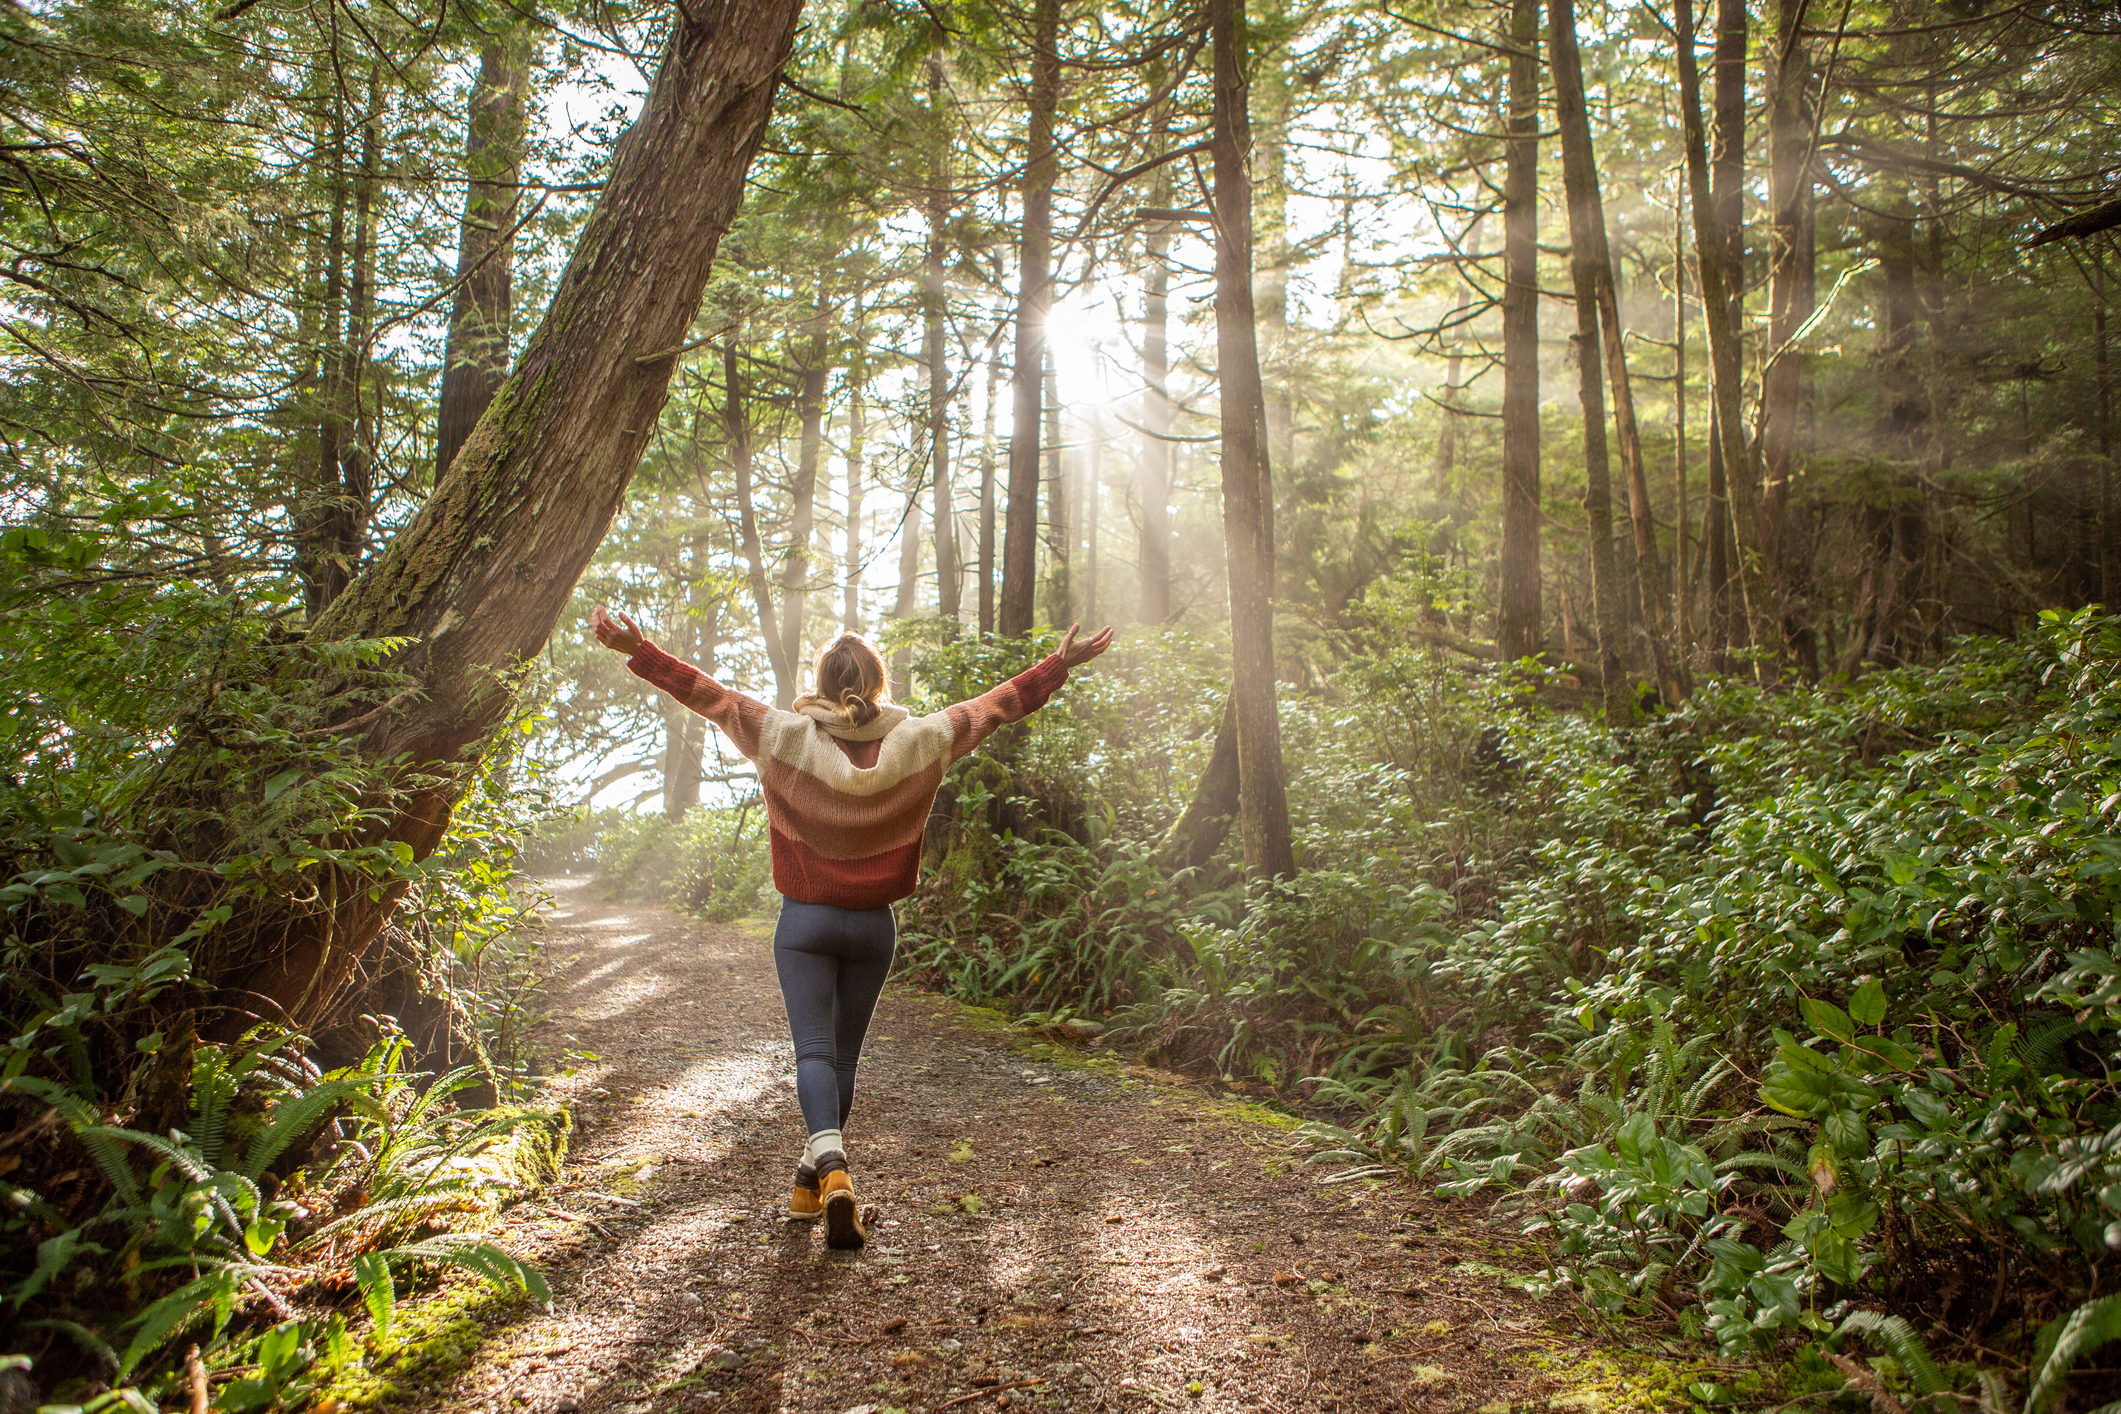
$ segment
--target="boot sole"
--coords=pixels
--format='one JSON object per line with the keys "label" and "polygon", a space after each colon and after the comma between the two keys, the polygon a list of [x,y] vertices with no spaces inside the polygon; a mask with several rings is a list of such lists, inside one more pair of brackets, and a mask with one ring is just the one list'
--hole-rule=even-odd
{"label": "boot sole", "polygon": [[844,1250],[860,1249],[865,1243],[865,1236],[860,1225],[858,1206],[853,1193],[843,1190],[833,1194],[825,1200],[824,1211],[827,1233],[827,1247]]}

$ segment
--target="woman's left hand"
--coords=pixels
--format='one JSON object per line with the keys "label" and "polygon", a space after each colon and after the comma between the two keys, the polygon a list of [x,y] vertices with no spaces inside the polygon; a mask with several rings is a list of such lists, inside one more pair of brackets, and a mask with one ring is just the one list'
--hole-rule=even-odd
{"label": "woman's left hand", "polygon": [[599,642],[607,647],[631,657],[646,640],[635,621],[622,611],[616,613],[608,612],[604,606],[599,605],[594,608],[591,619],[591,626]]}
{"label": "woman's left hand", "polygon": [[1079,623],[1070,626],[1057,651],[1066,667],[1072,669],[1090,661],[1103,653],[1112,644],[1114,629],[1108,625],[1089,639],[1078,644],[1075,640],[1080,627]]}

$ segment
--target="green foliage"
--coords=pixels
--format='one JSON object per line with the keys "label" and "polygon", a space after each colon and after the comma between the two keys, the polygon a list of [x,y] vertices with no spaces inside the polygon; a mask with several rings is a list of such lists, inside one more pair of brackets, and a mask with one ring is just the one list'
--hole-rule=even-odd
{"label": "green foliage", "polygon": [[[961,829],[906,932],[912,965],[958,994],[1042,1015],[1109,1011],[1114,1037],[1228,1080],[1339,1111],[1304,1131],[1320,1162],[1407,1164],[1453,1194],[1495,1193],[1553,1244],[1550,1282],[1613,1314],[1660,1316],[1741,1356],[1858,1336],[1879,1341],[1922,1395],[1975,1380],[1972,1367],[1935,1365],[1906,1324],[1922,1320],[2027,1345],[2045,1321],[2034,1389],[2048,1399],[2112,1323],[2103,1306],[2075,1307],[2121,1227],[2121,965],[2114,962],[2120,906],[2121,620],[2054,614],[2016,641],[1967,641],[1945,662],[1818,689],[1706,685],[1686,707],[1624,734],[1541,709],[1504,683],[1449,670],[1424,649],[1364,654],[1342,704],[1294,705],[1292,800],[1307,825],[1299,878],[1246,892],[1158,872],[1150,838],[1095,830],[1108,811],[1091,796],[1078,833],[1025,840]],[[1351,763],[1382,754],[1402,767],[1358,785]],[[1884,1306],[1876,1322],[1826,1314],[1850,1302]],[[1111,737],[1075,736],[1076,750],[1122,752]],[[1393,798],[1418,798],[1422,827],[1397,814]],[[1383,820],[1343,831],[1333,824],[1373,808]]]}
{"label": "green foliage", "polygon": [[695,809],[675,823],[660,816],[610,810],[591,822],[600,829],[592,846],[582,852],[582,863],[595,869],[596,889],[614,900],[633,902],[669,902],[707,920],[724,920],[768,912],[774,902],[764,808],[755,803],[732,809]]}

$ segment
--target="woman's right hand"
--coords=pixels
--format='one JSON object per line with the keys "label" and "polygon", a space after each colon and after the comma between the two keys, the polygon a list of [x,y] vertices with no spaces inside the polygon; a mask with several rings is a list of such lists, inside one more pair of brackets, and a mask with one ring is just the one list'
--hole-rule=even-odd
{"label": "woman's right hand", "polygon": [[646,640],[635,621],[622,611],[616,613],[608,612],[602,604],[594,608],[591,619],[591,626],[599,642],[607,647],[631,657]]}

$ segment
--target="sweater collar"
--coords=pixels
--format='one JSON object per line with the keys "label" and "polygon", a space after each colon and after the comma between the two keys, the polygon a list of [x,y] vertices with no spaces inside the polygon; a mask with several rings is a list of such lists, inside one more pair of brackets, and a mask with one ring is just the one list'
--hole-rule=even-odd
{"label": "sweater collar", "polygon": [[822,704],[814,703],[799,708],[800,712],[836,738],[846,741],[864,742],[881,739],[910,716],[908,709],[900,705],[887,703],[878,705],[878,716],[860,727],[845,725],[836,711]]}

